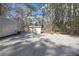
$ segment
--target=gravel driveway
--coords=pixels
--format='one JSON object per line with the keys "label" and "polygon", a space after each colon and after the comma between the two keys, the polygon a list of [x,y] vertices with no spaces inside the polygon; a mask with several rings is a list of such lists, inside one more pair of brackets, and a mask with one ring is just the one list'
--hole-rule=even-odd
{"label": "gravel driveway", "polygon": [[19,34],[18,34],[10,36],[4,38],[0,38],[0,56],[79,56],[79,37],[72,36],[68,35],[60,34],[54,34],[50,35],[52,34],[43,33],[40,35],[33,34],[33,37],[31,33],[21,33]]}

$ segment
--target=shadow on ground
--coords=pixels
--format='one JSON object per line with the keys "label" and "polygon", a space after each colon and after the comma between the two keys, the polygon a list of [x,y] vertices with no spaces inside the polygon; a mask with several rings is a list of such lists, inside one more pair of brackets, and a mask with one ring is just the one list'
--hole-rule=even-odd
{"label": "shadow on ground", "polygon": [[[9,39],[5,40],[1,40],[0,44],[1,42],[0,47],[0,56],[79,56],[79,49],[74,48],[70,46],[61,45],[57,45],[55,42],[51,42],[50,39],[46,38],[47,39],[43,38],[37,38],[40,40],[33,42],[26,39],[30,38],[28,34],[26,35],[26,33],[22,33],[22,34],[18,36],[17,34],[17,37],[13,37]],[[28,38],[27,36],[28,35]]]}

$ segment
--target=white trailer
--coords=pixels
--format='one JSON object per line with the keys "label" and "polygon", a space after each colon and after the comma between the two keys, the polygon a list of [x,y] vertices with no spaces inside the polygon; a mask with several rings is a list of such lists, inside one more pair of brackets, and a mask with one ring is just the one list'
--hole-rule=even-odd
{"label": "white trailer", "polygon": [[19,20],[17,20],[13,19],[15,20],[3,18],[0,17],[0,37],[2,37],[10,35],[16,33],[20,31],[22,27],[21,23],[22,24],[23,23]]}

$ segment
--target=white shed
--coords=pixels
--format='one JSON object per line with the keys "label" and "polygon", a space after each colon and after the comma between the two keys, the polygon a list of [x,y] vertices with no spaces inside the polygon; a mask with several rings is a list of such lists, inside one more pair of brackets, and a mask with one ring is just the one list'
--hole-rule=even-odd
{"label": "white shed", "polygon": [[41,33],[41,26],[29,26],[30,33],[31,32],[33,32],[39,34]]}

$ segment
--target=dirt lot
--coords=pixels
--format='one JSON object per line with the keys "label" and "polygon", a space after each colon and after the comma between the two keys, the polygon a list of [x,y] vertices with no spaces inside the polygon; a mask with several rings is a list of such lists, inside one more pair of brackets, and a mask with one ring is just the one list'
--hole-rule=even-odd
{"label": "dirt lot", "polygon": [[79,56],[79,37],[72,36],[68,35],[56,34],[54,34],[50,35],[52,34],[43,33],[39,35],[30,33],[21,33],[19,34],[18,34],[10,36],[4,38],[0,38],[0,56]]}

